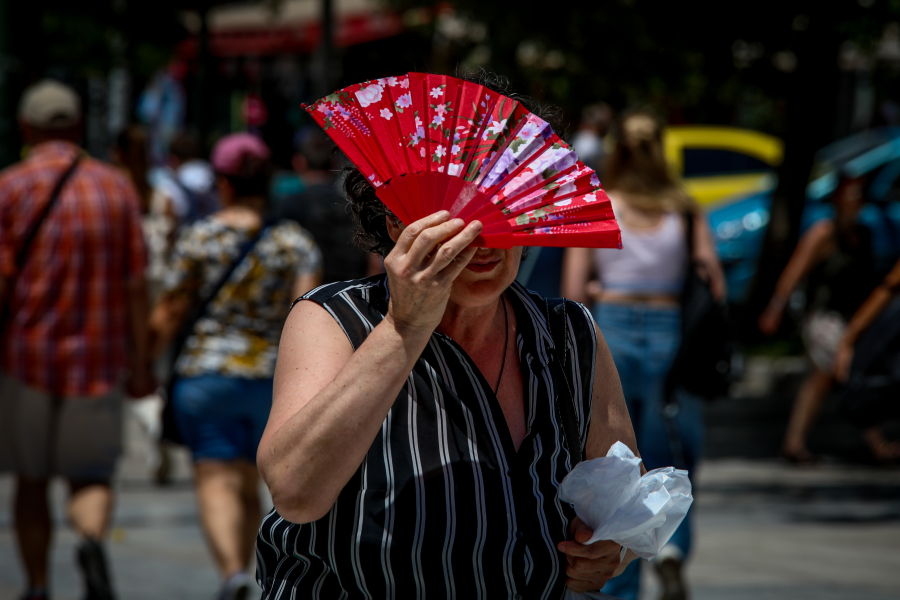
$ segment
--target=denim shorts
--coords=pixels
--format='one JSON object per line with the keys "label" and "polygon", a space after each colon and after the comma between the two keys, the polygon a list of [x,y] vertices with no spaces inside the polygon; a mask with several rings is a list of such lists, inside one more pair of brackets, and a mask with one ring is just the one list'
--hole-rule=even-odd
{"label": "denim shorts", "polygon": [[179,432],[192,454],[195,461],[210,460],[227,461],[241,459],[255,462],[257,449],[268,419],[272,403],[273,379],[252,379],[229,377],[217,375],[178,378],[173,391],[173,409]]}

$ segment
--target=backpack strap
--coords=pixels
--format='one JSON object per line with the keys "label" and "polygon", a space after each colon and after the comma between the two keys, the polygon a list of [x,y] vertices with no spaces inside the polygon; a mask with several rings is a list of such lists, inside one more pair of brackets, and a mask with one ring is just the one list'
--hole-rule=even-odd
{"label": "backpack strap", "polygon": [[558,417],[562,425],[565,444],[571,458],[572,469],[584,458],[573,389],[566,374],[568,363],[568,346],[566,339],[568,320],[566,309],[566,300],[562,298],[545,299],[545,306],[547,313],[547,322],[552,341],[550,368],[557,392],[555,403]]}

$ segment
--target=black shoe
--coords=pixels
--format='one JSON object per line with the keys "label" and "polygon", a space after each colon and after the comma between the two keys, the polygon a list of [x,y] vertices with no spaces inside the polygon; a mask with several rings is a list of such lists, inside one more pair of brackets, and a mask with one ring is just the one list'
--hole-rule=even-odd
{"label": "black shoe", "polygon": [[81,568],[84,578],[86,590],[85,600],[115,600],[108,572],[107,563],[102,545],[96,541],[88,539],[82,542],[77,551],[78,564]]}
{"label": "black shoe", "polygon": [[687,600],[687,590],[682,578],[682,562],[673,556],[654,563],[661,580],[662,592],[659,600]]}
{"label": "black shoe", "polygon": [[231,577],[223,586],[218,596],[218,600],[248,600],[250,595],[252,579],[244,573],[240,573]]}

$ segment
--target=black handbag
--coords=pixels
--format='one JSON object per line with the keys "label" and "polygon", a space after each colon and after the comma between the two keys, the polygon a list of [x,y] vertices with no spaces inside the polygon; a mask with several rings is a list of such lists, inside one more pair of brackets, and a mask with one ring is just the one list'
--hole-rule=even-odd
{"label": "black handbag", "polygon": [[680,387],[692,394],[711,401],[726,396],[731,384],[738,377],[739,357],[736,350],[737,346],[729,320],[727,303],[715,300],[708,282],[698,275],[699,264],[694,258],[694,212],[685,214],[686,234],[690,262],[680,299],[681,315],[681,343],[666,381],[665,396],[668,402],[673,402],[675,387]]}
{"label": "black handbag", "polygon": [[206,313],[208,307],[229,280],[234,272],[263,236],[265,232],[271,225],[267,221],[253,237],[245,241],[235,259],[200,303],[194,306],[179,330],[172,345],[171,364],[169,365],[168,376],[165,387],[165,404],[163,409],[161,439],[174,444],[183,444],[182,438],[178,430],[174,414],[173,400],[173,390],[178,377],[175,367],[178,359],[197,323]]}
{"label": "black handbag", "polygon": [[895,298],[865,331],[856,345],[847,384],[841,400],[841,411],[857,426],[864,428],[880,424],[888,420],[900,418],[900,298]]}

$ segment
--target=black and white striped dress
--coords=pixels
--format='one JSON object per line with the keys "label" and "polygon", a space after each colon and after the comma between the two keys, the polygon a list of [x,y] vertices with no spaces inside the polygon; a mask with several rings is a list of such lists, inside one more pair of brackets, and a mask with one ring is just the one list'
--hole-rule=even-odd
{"label": "black and white striped dress", "polygon": [[[518,354],[523,381],[527,434],[517,453],[500,406],[486,380],[462,348],[446,335],[434,333],[388,414],[363,463],[345,487],[329,513],[316,522],[301,525],[286,521],[274,510],[263,519],[257,542],[258,578],[265,599],[437,599],[494,600],[502,598],[560,599],[564,592],[566,558],[555,546],[567,538],[573,510],[558,499],[558,487],[571,466],[553,400],[556,396],[548,362],[550,341],[543,299],[514,283],[506,293],[516,313]],[[326,308],[342,328],[356,350],[387,312],[388,288],[383,276],[323,286],[304,296]],[[585,307],[571,302],[568,311],[569,362],[582,440],[587,439],[596,348],[594,324]]]}

